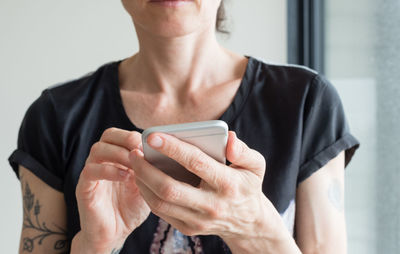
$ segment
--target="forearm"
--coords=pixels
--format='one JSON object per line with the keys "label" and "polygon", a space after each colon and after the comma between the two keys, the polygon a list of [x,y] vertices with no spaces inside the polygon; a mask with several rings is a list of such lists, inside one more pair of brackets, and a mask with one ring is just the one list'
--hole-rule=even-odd
{"label": "forearm", "polygon": [[78,232],[73,239],[71,245],[71,254],[116,254],[120,253],[121,249],[122,249],[123,243],[114,244],[114,246],[106,246],[99,248],[99,246],[90,246],[87,241],[84,237],[81,232]]}

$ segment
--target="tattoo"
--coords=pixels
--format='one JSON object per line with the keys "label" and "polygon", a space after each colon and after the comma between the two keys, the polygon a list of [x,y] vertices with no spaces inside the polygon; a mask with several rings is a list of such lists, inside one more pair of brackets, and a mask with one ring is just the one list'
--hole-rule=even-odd
{"label": "tattoo", "polygon": [[119,254],[121,252],[122,248],[118,249],[113,249],[111,252],[111,254]]}
{"label": "tattoo", "polygon": [[51,230],[44,222],[40,222],[39,216],[41,211],[41,206],[39,201],[32,192],[28,183],[25,183],[25,187],[22,189],[23,193],[23,205],[24,213],[23,226],[23,230],[29,230],[27,229],[34,230],[35,236],[31,237],[25,237],[22,239],[23,243],[23,251],[30,252],[34,251],[35,243],[36,241],[39,246],[46,239],[50,236],[59,236],[59,239],[54,244],[53,249],[67,253],[69,249],[69,243],[66,236],[66,230],[54,224]]}
{"label": "tattoo", "polygon": [[342,197],[342,187],[340,181],[336,179],[333,179],[327,191],[327,194],[329,199],[331,203],[339,212],[343,212],[344,208],[344,204]]}

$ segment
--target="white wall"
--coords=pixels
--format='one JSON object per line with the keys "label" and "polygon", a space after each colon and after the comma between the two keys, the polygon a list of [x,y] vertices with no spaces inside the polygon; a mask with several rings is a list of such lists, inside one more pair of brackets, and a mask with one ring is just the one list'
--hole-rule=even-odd
{"label": "white wall", "polygon": [[[91,0],[81,1],[76,0],[62,1],[39,0],[35,1],[21,0],[0,0],[0,112],[1,120],[0,131],[1,135],[0,150],[0,199],[2,203],[0,222],[1,253],[16,253],[22,221],[22,204],[19,184],[7,161],[9,154],[15,149],[19,125],[27,108],[40,94],[43,89],[53,84],[80,76],[96,68],[103,63],[128,56],[134,53],[138,48],[133,27],[129,18],[122,8],[120,1]],[[248,55],[256,56],[275,62],[286,62],[286,1],[268,0],[250,0],[246,1],[228,0],[228,28],[232,33],[229,39],[222,39],[222,44],[235,51]]]}

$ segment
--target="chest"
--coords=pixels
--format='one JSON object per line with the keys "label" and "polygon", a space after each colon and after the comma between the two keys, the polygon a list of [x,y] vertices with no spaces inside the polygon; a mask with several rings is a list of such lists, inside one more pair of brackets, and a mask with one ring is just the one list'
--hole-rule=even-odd
{"label": "chest", "polygon": [[170,124],[218,119],[228,109],[234,98],[239,85],[239,80],[220,87],[210,88],[189,96],[180,96],[173,97],[160,94],[148,94],[121,90],[121,96],[124,109],[126,114],[133,124],[139,128],[144,129],[152,126]]}

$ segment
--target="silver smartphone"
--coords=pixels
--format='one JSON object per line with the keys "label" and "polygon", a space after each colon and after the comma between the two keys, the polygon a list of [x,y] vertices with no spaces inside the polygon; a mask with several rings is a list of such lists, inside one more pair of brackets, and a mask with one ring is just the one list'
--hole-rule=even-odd
{"label": "silver smartphone", "polygon": [[206,154],[218,161],[225,164],[226,160],[226,147],[228,136],[228,126],[224,121],[218,120],[214,120],[210,121],[194,122],[189,123],[169,125],[157,126],[146,129],[142,134],[142,141],[144,156],[147,161],[167,174],[177,180],[196,186],[200,183],[200,178],[186,169],[174,160],[152,149],[147,143],[147,138],[151,133],[158,132],[166,133],[174,136],[201,149]]}

